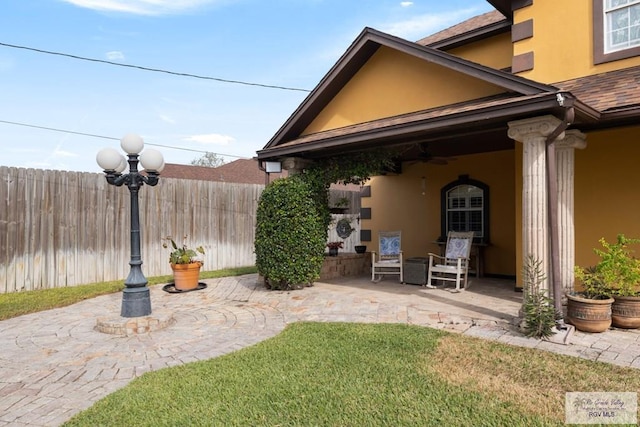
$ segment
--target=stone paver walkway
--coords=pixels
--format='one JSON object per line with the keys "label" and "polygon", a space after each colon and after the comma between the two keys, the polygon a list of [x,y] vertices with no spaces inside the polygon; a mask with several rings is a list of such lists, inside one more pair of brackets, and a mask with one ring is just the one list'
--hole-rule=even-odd
{"label": "stone paver walkway", "polygon": [[525,338],[513,327],[521,302],[521,295],[514,292],[511,285],[497,281],[478,283],[464,293],[454,294],[442,289],[430,289],[388,281],[372,283],[366,279],[342,279],[291,292],[267,291],[257,281],[257,275],[205,280],[208,289],[182,294],[168,294],[159,285],[151,288],[153,313],[173,317],[176,322],[167,328],[149,333],[129,336],[109,335],[95,330],[97,318],[119,314],[122,294],[105,295],[67,307],[0,321],[0,426],[57,426],[106,395],[122,387],[145,372],[219,356],[253,344],[278,334],[289,322],[301,321],[390,322],[414,324],[449,330],[483,338],[626,366],[640,368],[640,331],[613,330],[600,334],[575,333],[569,346]]}

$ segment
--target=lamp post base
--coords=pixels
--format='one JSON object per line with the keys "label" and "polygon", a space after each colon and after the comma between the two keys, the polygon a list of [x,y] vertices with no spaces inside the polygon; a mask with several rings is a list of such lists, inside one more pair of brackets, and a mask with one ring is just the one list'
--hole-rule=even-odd
{"label": "lamp post base", "polygon": [[126,287],[123,291],[121,314],[122,317],[136,317],[147,316],[151,314],[151,304],[149,288],[145,286],[143,287]]}

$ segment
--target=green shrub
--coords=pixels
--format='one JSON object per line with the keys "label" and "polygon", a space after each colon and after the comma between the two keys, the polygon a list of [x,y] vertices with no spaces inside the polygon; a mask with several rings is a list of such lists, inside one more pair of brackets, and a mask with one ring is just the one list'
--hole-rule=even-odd
{"label": "green shrub", "polygon": [[265,279],[267,287],[277,289],[298,289],[304,286],[310,286],[314,280],[318,279],[324,258],[324,250],[326,242],[326,228],[316,208],[309,185],[297,175],[276,180],[266,187],[260,198],[257,210],[257,219],[255,243],[256,264],[258,271]]}

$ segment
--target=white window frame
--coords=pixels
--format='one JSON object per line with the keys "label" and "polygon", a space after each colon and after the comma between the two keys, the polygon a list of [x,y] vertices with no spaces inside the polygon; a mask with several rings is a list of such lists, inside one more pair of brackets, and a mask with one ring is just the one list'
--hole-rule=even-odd
{"label": "white window frame", "polygon": [[626,43],[622,43],[612,46],[611,38],[613,33],[609,29],[611,26],[612,14],[619,10],[628,9],[632,7],[636,7],[640,0],[623,0],[624,3],[620,3],[616,0],[592,0],[593,14],[593,64],[595,65],[640,56],[640,43],[636,43],[636,38],[634,37],[632,42]]}
{"label": "white window frame", "polygon": [[[604,43],[604,53],[606,54],[640,46],[640,0],[605,0],[603,5]],[[626,13],[626,21],[619,27],[614,29],[614,18],[622,12]],[[614,44],[614,33],[624,33],[624,39]],[[631,23],[631,13],[637,9],[637,16],[635,21]]]}
{"label": "white window frame", "polygon": [[[485,228],[484,206],[485,200],[484,189],[471,184],[460,184],[447,191],[446,198],[446,206],[445,210],[446,220],[446,227],[447,231],[475,231],[474,237],[481,240],[484,238]],[[469,212],[466,216],[466,224],[465,229],[454,229],[450,223],[450,212]],[[474,230],[470,227],[471,221],[471,212],[478,212],[480,215],[481,230]],[[454,200],[464,201],[464,206],[451,206]],[[476,204],[472,206],[472,199],[480,198],[481,202],[479,206]]]}

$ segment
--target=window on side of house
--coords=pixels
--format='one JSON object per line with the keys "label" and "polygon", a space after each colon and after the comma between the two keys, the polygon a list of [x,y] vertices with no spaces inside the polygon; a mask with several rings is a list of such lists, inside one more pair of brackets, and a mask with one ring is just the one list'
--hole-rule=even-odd
{"label": "window on side of house", "polygon": [[598,64],[640,55],[640,0],[593,0],[594,14],[594,63]]}
{"label": "window on side of house", "polygon": [[481,182],[469,179],[468,176],[461,176],[459,179],[447,185],[441,189],[441,228],[442,238],[446,238],[448,231],[474,231],[474,241],[479,242],[489,242],[488,217],[489,207],[488,186]]}

